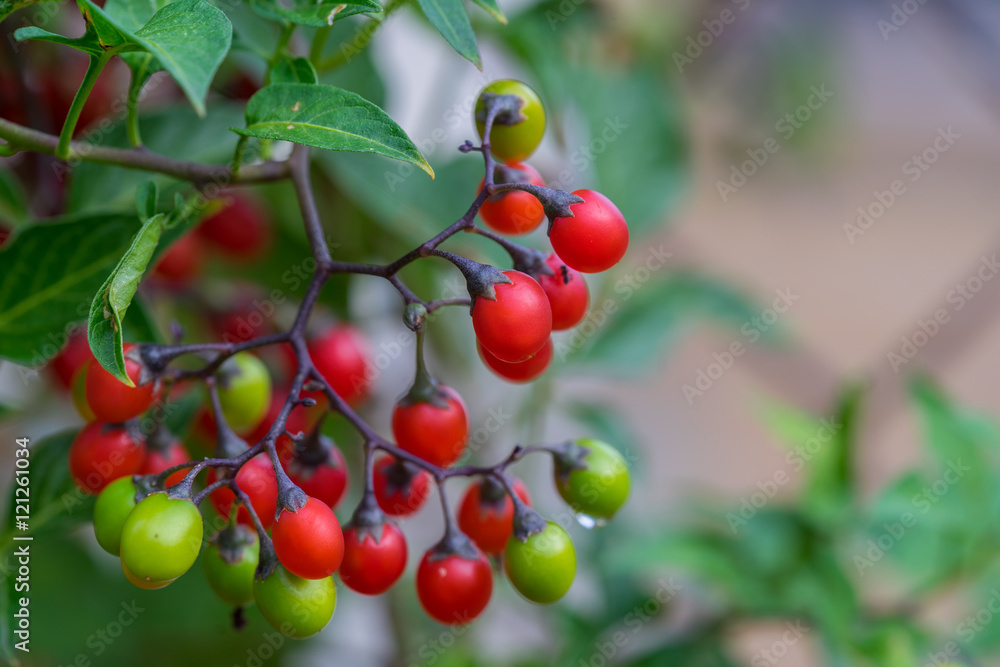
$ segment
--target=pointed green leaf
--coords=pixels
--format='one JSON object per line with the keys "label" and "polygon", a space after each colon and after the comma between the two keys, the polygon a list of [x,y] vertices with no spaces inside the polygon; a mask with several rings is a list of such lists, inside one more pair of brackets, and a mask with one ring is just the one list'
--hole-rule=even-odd
{"label": "pointed green leaf", "polygon": [[508,21],[503,12],[499,7],[496,0],[474,0],[472,1],[488,13],[501,24],[506,25]]}
{"label": "pointed green leaf", "polygon": [[232,36],[232,26],[223,12],[202,0],[180,0],[161,9],[141,28],[135,32],[135,36],[145,49],[154,55],[161,66],[171,74],[185,93],[198,113],[203,116],[205,112],[204,100],[215,73],[229,49]]}
{"label": "pointed green leaf", "polygon": [[335,2],[314,2],[307,0],[294,0],[282,2],[278,0],[250,0],[250,6],[258,14],[271,20],[288,22],[315,27],[330,26],[337,20],[363,13],[377,13],[382,11],[382,6],[373,0],[353,0],[349,3]]}
{"label": "pointed green leaf", "polygon": [[37,39],[64,44],[97,55],[112,53],[146,52],[155,58],[155,64],[148,60],[125,56],[133,70],[143,66],[147,75],[160,68],[169,72],[184,92],[199,115],[205,114],[204,100],[214,74],[230,47],[233,27],[223,12],[202,0],[182,0],[163,6],[138,27],[140,21],[153,9],[160,6],[160,2],[132,3],[122,1],[111,3],[106,12],[90,0],[76,0],[88,26],[84,36],[76,39],[66,38],[34,27],[20,29],[16,34],[17,39]]}
{"label": "pointed green leaf", "polygon": [[89,32],[79,38],[68,38],[34,26],[20,28],[14,32],[15,40],[22,41],[30,40],[50,42],[72,47],[92,55],[100,55],[103,50],[97,36]]}
{"label": "pointed green leaf", "polygon": [[0,21],[2,21],[13,12],[26,7],[45,1],[52,1],[50,0],[0,0]]}
{"label": "pointed green leaf", "polygon": [[246,128],[232,130],[240,135],[293,142],[326,150],[374,153],[416,165],[433,177],[433,170],[407,135],[383,110],[358,95],[332,86],[288,83],[271,84],[257,92],[249,101],[246,111]]}
{"label": "pointed green leaf", "polygon": [[122,323],[139,283],[156,248],[163,228],[164,214],[158,214],[146,221],[117,265],[97,292],[91,304],[88,328],[88,339],[95,357],[102,366],[120,380],[130,386],[135,386],[125,371],[125,362],[122,348],[124,340]]}
{"label": "pointed green leaf", "polygon": [[93,295],[121,256],[138,226],[135,216],[93,215],[58,219],[35,224],[21,228],[0,252],[0,357],[22,365],[37,367],[55,355],[64,342],[67,327],[86,318]]}
{"label": "pointed green leaf", "polygon": [[316,71],[312,64],[308,59],[301,57],[294,58],[282,57],[275,65],[271,72],[270,77],[271,83],[295,83],[314,84],[318,83],[318,76]]}
{"label": "pointed green leaf", "polygon": [[155,216],[157,207],[158,189],[155,181],[149,180],[137,188],[136,195],[136,204],[139,217],[146,220]]}
{"label": "pointed green leaf", "polygon": [[465,5],[463,0],[418,0],[418,4],[428,20],[454,49],[459,54],[474,64],[477,68],[482,69],[482,63],[478,47]]}

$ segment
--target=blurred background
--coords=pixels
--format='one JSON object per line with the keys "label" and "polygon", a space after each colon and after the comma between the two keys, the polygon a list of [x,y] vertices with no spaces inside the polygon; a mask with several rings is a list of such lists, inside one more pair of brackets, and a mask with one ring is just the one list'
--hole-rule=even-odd
{"label": "blurred background", "polygon": [[[319,637],[299,644],[281,640],[252,609],[244,632],[230,630],[227,609],[210,594],[199,568],[162,592],[133,590],[94,541],[85,516],[59,517],[33,547],[33,665],[410,665],[849,666],[1000,665],[1000,447],[998,378],[1000,289],[995,205],[1000,11],[986,0],[903,0],[896,2],[565,0],[503,3],[507,27],[470,6],[484,61],[481,73],[457,56],[412,6],[390,15],[365,51],[367,18],[341,20],[328,41],[323,79],[378,102],[402,125],[435,167],[437,179],[376,158],[331,153],[317,158],[321,211],[336,258],[392,259],[462,214],[481,176],[478,161],[454,149],[473,132],[470,109],[482,86],[495,78],[520,77],[538,89],[550,113],[550,130],[534,163],[554,188],[597,188],[617,202],[631,225],[632,243],[627,259],[606,276],[589,277],[593,310],[585,325],[557,340],[555,369],[530,388],[507,386],[481,369],[465,313],[449,312],[430,331],[432,369],[463,394],[483,435],[470,460],[498,460],[515,444],[595,434],[619,447],[633,466],[633,497],[612,525],[591,531],[575,524],[555,494],[548,460],[518,464],[540,511],[571,527],[581,567],[570,595],[551,608],[531,607],[500,578],[489,610],[470,628],[447,629],[424,618],[413,592],[412,571],[383,598],[362,598],[341,587],[335,619]],[[74,7],[52,3],[21,10],[0,25],[0,115],[56,134],[86,64],[67,49],[7,39],[22,24],[75,35],[81,26]],[[198,123],[168,78],[155,78],[142,105],[143,135],[155,150],[220,164],[231,156],[245,98],[260,85],[260,61],[236,47],[213,86],[209,117]],[[142,176],[86,163],[57,178],[49,158],[26,155],[1,161],[4,188],[25,193],[0,199],[0,219],[9,230],[34,217],[129,208]],[[273,251],[251,266],[213,257],[194,291],[217,312],[274,288],[302,292],[281,278],[308,255],[290,186],[255,189],[270,220]],[[387,357],[363,414],[386,435],[390,408],[414,372],[411,354],[391,351],[402,329],[396,293],[375,279],[335,281],[324,294],[322,318],[350,318]],[[41,438],[81,423],[46,371],[34,377],[0,365],[0,460],[10,461],[15,437]],[[213,329],[185,314],[193,296],[154,279],[142,291],[155,327],[182,320],[194,338],[210,339]],[[226,5],[240,42],[269,53],[278,33],[242,5]],[[109,67],[87,109],[90,127],[116,115],[111,103],[127,87],[128,71]],[[440,536],[441,518],[434,503],[405,525],[412,561]],[[426,262],[404,276],[425,298],[445,296],[456,280],[446,267]],[[482,261],[504,262],[504,256],[475,237],[453,245]],[[357,441],[335,420],[328,426],[357,472]],[[119,125],[100,131],[94,142],[126,145]],[[123,603],[143,608],[128,627],[115,626]],[[360,490],[352,478],[351,496],[337,510],[344,521]]]}

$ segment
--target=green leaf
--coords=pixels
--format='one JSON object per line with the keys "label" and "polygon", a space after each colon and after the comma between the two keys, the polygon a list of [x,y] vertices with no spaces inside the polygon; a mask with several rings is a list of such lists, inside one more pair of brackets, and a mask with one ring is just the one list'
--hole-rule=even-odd
{"label": "green leaf", "polygon": [[136,194],[136,201],[137,211],[140,218],[146,220],[156,215],[157,211],[158,188],[155,182],[151,180],[146,182],[137,189]]}
{"label": "green leaf", "polygon": [[[694,316],[709,317],[738,327],[759,313],[759,309],[737,291],[708,277],[692,273],[679,273],[650,279],[644,284],[636,283],[636,274],[623,267],[619,273],[627,276],[615,283],[612,295],[594,295],[589,321],[599,324],[591,329],[594,333],[588,338],[583,327],[571,336],[554,341],[556,359],[575,366],[597,367],[618,374],[635,374],[653,371],[668,341],[678,335]],[[661,247],[650,250],[649,259],[655,259],[663,267],[666,261]]]}
{"label": "green leaf", "polygon": [[93,298],[90,310],[88,329],[88,341],[97,361],[107,370],[129,386],[135,386],[125,371],[125,363],[122,347],[124,341],[123,332],[123,320],[141,279],[158,244],[166,215],[158,214],[146,221],[117,265]]}
{"label": "green leaf", "polygon": [[349,3],[333,2],[312,2],[308,0],[292,0],[288,3],[277,0],[250,0],[250,6],[258,14],[272,20],[283,21],[315,27],[330,26],[337,20],[363,13],[378,13],[382,11],[382,6],[373,0],[353,0]]}
{"label": "green leaf", "polygon": [[[232,37],[232,26],[223,12],[202,0],[179,0],[168,5],[119,1],[111,4],[107,12],[88,0],[76,0],[88,26],[82,38],[66,38],[35,27],[19,29],[14,35],[19,39],[37,39],[65,44],[95,55],[111,53],[145,52],[152,55],[157,62],[126,56],[133,71],[145,77],[160,67],[168,71],[185,93],[199,116],[205,115],[204,100],[213,76],[229,49]],[[140,27],[136,26],[155,7],[161,7]]]}
{"label": "green leaf", "polygon": [[477,68],[482,69],[482,63],[475,35],[472,28],[465,5],[463,0],[418,0],[418,4],[423,13],[428,20],[454,49],[459,54],[474,64]]}
{"label": "green leaf", "polygon": [[473,0],[473,2],[482,8],[501,24],[507,25],[508,21],[506,17],[495,0]]}
{"label": "green leaf", "polygon": [[[11,576],[1,576],[0,581],[0,626],[0,661],[11,667],[20,667],[21,663],[17,655],[18,650],[14,645],[21,640],[14,635],[17,620],[13,615],[17,610],[18,600],[20,596],[16,594],[15,588],[16,578]],[[0,556],[7,557],[6,553],[0,551]]]}
{"label": "green leaf", "polygon": [[123,253],[139,224],[134,216],[95,214],[51,220],[23,227],[0,252],[0,357],[22,365],[39,366],[57,353],[64,342],[67,327],[84,319],[94,294]]}
{"label": "green leaf", "polygon": [[228,19],[222,11],[202,0],[178,0],[156,12],[149,22],[135,32],[136,40],[156,57],[161,67],[170,73],[187,96],[200,116],[206,115],[204,101],[215,73],[230,48],[232,36],[232,27]]}
{"label": "green leaf", "polygon": [[28,208],[23,188],[17,176],[9,170],[0,167],[0,223],[10,227],[17,227],[28,215]]}
{"label": "green leaf", "polygon": [[[242,108],[220,101],[212,104],[205,119],[199,120],[193,110],[186,105],[171,106],[142,116],[143,141],[146,147],[153,152],[175,158],[207,163],[221,164],[232,157],[237,138],[227,129],[241,120]],[[151,180],[157,184],[166,198],[171,194],[167,189],[181,187],[187,190],[189,186],[169,177],[111,165],[87,162],[76,165],[69,186],[68,205],[69,211],[102,210],[112,209],[131,212],[135,210],[135,188]],[[101,145],[125,148],[129,146],[124,123],[119,123],[104,134]]]}
{"label": "green leaf", "polygon": [[317,73],[311,62],[306,58],[302,57],[292,58],[282,56],[271,71],[271,83],[293,83],[314,84],[318,83],[318,78]]}
{"label": "green leaf", "polygon": [[246,111],[246,128],[232,130],[241,135],[292,142],[329,150],[373,153],[416,165],[433,177],[433,171],[409,137],[383,110],[358,95],[332,86],[288,83],[271,84],[257,92],[249,101]]}
{"label": "green leaf", "polygon": [[0,21],[2,21],[15,11],[32,5],[51,0],[0,0]]}

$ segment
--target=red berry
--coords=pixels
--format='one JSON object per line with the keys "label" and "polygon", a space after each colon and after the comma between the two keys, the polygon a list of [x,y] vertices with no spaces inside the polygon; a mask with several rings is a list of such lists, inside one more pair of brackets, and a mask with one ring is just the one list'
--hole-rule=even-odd
{"label": "red berry", "polygon": [[495,286],[496,300],[490,300],[479,297],[475,299],[472,317],[475,333],[484,348],[501,360],[514,363],[526,360],[538,352],[549,338],[552,328],[552,314],[548,299],[539,284],[527,274],[514,270],[503,272],[511,280],[512,284],[499,284]]}
{"label": "red berry", "polygon": [[458,393],[450,387],[441,384],[440,388],[444,393],[444,406],[439,406],[429,402],[415,402],[405,405],[401,402],[396,405],[392,417],[392,430],[398,446],[407,451],[429,462],[439,466],[448,466],[455,462],[465,451],[469,435],[469,423],[464,403]]}
{"label": "red berry", "polygon": [[409,464],[396,460],[392,457],[386,457],[376,462],[374,470],[374,491],[380,508],[387,514],[395,516],[404,516],[416,512],[428,498],[430,490],[430,475],[424,470],[418,470]]}
{"label": "red berry", "polygon": [[222,208],[201,222],[196,229],[199,236],[232,259],[243,260],[253,260],[269,247],[271,239],[270,222],[264,206],[257,200],[242,193],[227,197],[222,203]]}
{"label": "red berry", "polygon": [[[357,329],[348,325],[340,325],[331,328],[318,337],[311,340],[308,345],[309,354],[317,371],[328,381],[335,393],[350,405],[355,405],[363,401],[368,395],[370,388],[371,351],[368,341],[364,334]],[[322,400],[319,395],[314,395],[318,400]]]}
{"label": "red berry", "polygon": [[493,586],[492,569],[486,557],[481,552],[474,560],[457,555],[450,555],[442,558],[432,550],[426,553],[420,563],[416,577],[417,594],[422,606],[429,616],[441,623],[451,625],[466,625],[480,615],[490,600]]}
{"label": "red berry", "polygon": [[309,497],[304,505],[296,512],[283,510],[273,526],[272,537],[276,554],[282,565],[293,574],[304,579],[316,580],[330,576],[339,568],[344,556],[344,539],[338,519],[328,505],[316,498]]}
{"label": "red berry", "polygon": [[554,220],[549,233],[549,238],[555,252],[568,266],[585,273],[603,272],[619,262],[628,248],[629,234],[627,224],[619,209],[605,196],[593,190],[581,189],[572,193],[583,198],[585,202],[571,206],[574,217],[558,218]]}
{"label": "red berry", "polygon": [[[106,370],[98,363],[92,364],[87,374],[86,383],[86,395],[88,404],[98,420],[111,423],[119,423],[138,416],[150,407],[154,398],[153,383],[138,385],[141,367],[136,361],[126,358],[125,367],[127,375],[137,386],[129,387]],[[136,346],[132,344],[126,344],[123,349],[126,354]]]}
{"label": "red berry", "polygon": [[[480,481],[469,486],[463,498],[458,515],[459,528],[486,554],[499,554],[504,550],[513,528],[514,504],[502,486],[493,481]],[[515,479],[513,484],[515,492],[523,502],[530,505],[530,498],[524,484],[519,480]]]}
{"label": "red berry", "polygon": [[500,377],[508,381],[516,383],[523,383],[533,381],[544,373],[550,364],[553,353],[553,346],[550,338],[538,353],[525,361],[514,363],[502,361],[483,348],[482,344],[477,341],[477,348],[484,364]]}
{"label": "red berry", "polygon": [[538,281],[549,300],[552,312],[553,330],[565,330],[576,326],[586,315],[589,303],[589,292],[587,284],[581,273],[567,266],[554,254],[550,254],[545,263],[553,270],[554,276],[541,274]]}
{"label": "red berry", "polygon": [[[171,467],[191,461],[190,456],[181,442],[176,441],[164,449],[156,450],[147,448],[145,457],[137,474],[144,475],[157,474]],[[188,469],[183,469],[173,473],[167,477],[165,488],[174,485],[183,480],[187,473]]]}
{"label": "red berry", "polygon": [[[262,453],[251,458],[237,473],[235,479],[237,485],[249,498],[251,504],[265,529],[269,528],[274,523],[277,504],[278,487],[276,477],[268,454]],[[229,488],[221,488],[212,492],[210,499],[217,512],[223,517],[229,516],[235,495]],[[237,521],[244,525],[253,526],[252,519],[245,507],[240,506],[237,511]],[[210,484],[220,478],[216,469],[210,469],[206,480]]]}
{"label": "red berry", "polygon": [[[536,229],[545,218],[544,208],[539,200],[533,195],[523,191],[514,190],[500,193],[487,198],[480,209],[479,213],[486,225],[498,232],[513,235],[526,234]],[[525,163],[514,162],[507,165],[498,166],[494,180],[496,184],[515,183],[528,183],[544,187],[544,181],[536,170]],[[479,191],[483,188],[485,180],[480,182]]]}
{"label": "red berry", "polygon": [[317,464],[312,464],[298,460],[294,455],[285,467],[292,481],[308,495],[317,498],[325,503],[331,508],[335,508],[338,503],[345,493],[348,485],[347,467],[343,455],[337,447],[331,445],[328,450],[328,459]]}
{"label": "red berry", "polygon": [[95,422],[83,428],[73,441],[69,453],[69,470],[77,486],[86,493],[97,494],[113,481],[124,476],[136,474],[141,467],[145,453],[145,446],[138,443],[121,427],[105,423]]}
{"label": "red berry", "polygon": [[185,234],[179,238],[161,255],[153,269],[153,275],[166,283],[173,285],[186,285],[201,273],[205,257],[204,250],[199,238],[193,234]]}
{"label": "red berry", "polygon": [[69,334],[65,346],[51,361],[51,367],[59,383],[66,389],[71,389],[76,372],[93,357],[87,337],[86,328],[78,328]]}
{"label": "red berry", "polygon": [[385,523],[380,527],[360,530],[355,527],[349,527],[344,534],[344,558],[339,571],[340,578],[347,587],[359,593],[367,595],[378,595],[388,590],[403,574],[407,559],[408,550],[404,535],[398,527],[390,523]]}

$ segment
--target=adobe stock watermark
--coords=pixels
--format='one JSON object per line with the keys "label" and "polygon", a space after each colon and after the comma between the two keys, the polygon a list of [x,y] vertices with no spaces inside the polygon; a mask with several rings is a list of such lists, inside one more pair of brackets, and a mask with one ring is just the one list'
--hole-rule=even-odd
{"label": "adobe stock watermark", "polygon": [[891,6],[892,11],[887,19],[879,19],[876,24],[881,34],[884,41],[888,42],[892,34],[899,31],[902,27],[906,25],[912,16],[916,14],[923,5],[926,4],[927,0],[903,0],[903,2],[895,3]]}
{"label": "adobe stock watermark", "polygon": [[97,629],[85,639],[85,644],[89,651],[83,651],[77,654],[67,667],[90,667],[96,664],[102,664],[101,660],[95,663],[94,659],[102,656],[128,628],[132,626],[141,613],[146,609],[138,606],[136,600],[129,602],[122,602],[120,611],[116,617],[102,627]]}
{"label": "adobe stock watermark", "polygon": [[885,190],[878,190],[873,193],[874,200],[864,206],[858,206],[855,223],[847,222],[843,227],[848,242],[852,244],[865,233],[904,195],[908,192],[908,183],[913,184],[920,180],[943,155],[950,150],[961,136],[950,125],[945,128],[939,127],[936,135],[929,146],[919,153],[913,155],[901,165],[901,170],[906,179],[900,178],[894,179]]}
{"label": "adobe stock watermark", "polygon": [[751,660],[752,667],[768,667],[778,664],[788,653],[810,630],[801,619],[785,622],[785,629],[781,636],[769,646],[755,653]]}
{"label": "adobe stock watermark", "polygon": [[952,487],[960,482],[971,468],[963,464],[961,459],[946,462],[946,468],[941,477],[925,487],[911,498],[912,511],[903,512],[896,522],[882,524],[880,535],[868,540],[863,553],[856,553],[852,560],[860,576],[865,576],[866,571],[871,569],[897,544],[905,538],[909,530],[916,526],[920,517],[929,513],[933,508],[948,492]]}
{"label": "adobe stock watermark", "polygon": [[736,8],[724,7],[716,17],[703,20],[701,25],[704,29],[686,38],[684,52],[674,50],[672,58],[679,73],[683,74],[685,67],[692,64],[708,49],[712,47],[725,31],[727,27],[736,21],[738,16],[750,6],[752,0],[730,0]]}
{"label": "adobe stock watermark", "polygon": [[596,160],[602,154],[631,126],[622,121],[620,115],[613,118],[607,117],[599,132],[595,132],[593,137],[587,142],[579,145],[569,154],[568,161],[572,168],[563,169],[555,178],[547,181],[547,187],[563,190],[571,190],[571,186],[579,175],[585,173]]}
{"label": "adobe stock watermark", "polygon": [[615,659],[625,646],[657,617],[665,606],[683,591],[683,586],[674,580],[674,577],[658,580],[658,587],[650,597],[635,606],[624,615],[622,623],[627,630],[617,630],[610,635],[594,642],[593,651],[589,658],[579,658],[578,667],[605,667],[615,663]]}
{"label": "adobe stock watermark", "polygon": [[632,270],[617,280],[613,290],[615,297],[608,297],[599,303],[593,303],[586,317],[572,332],[568,337],[559,339],[554,342],[554,352],[562,362],[570,355],[582,349],[590,339],[606,326],[613,316],[621,310],[622,304],[628,301],[651,280],[654,274],[665,266],[672,253],[664,251],[663,245],[649,247],[645,260]]}
{"label": "adobe stock watermark", "polygon": [[774,125],[774,129],[778,136],[769,136],[757,147],[746,149],[747,159],[737,164],[730,165],[728,180],[716,180],[716,188],[723,202],[727,202],[730,196],[737,193],[759,170],[765,166],[772,156],[779,152],[782,146],[780,139],[787,142],[834,96],[834,91],[827,90],[826,83],[810,87],[810,94],[803,103],[777,120]]}
{"label": "adobe stock watermark", "polygon": [[758,490],[740,499],[737,511],[727,513],[725,517],[730,529],[734,535],[738,534],[739,529],[747,525],[771,500],[775,498],[781,489],[791,482],[793,475],[798,473],[832,441],[843,426],[840,422],[827,418],[821,418],[816,433],[803,443],[797,445],[785,454],[785,468],[779,469],[768,479],[756,482]]}
{"label": "adobe stock watermark", "polygon": [[[747,352],[748,346],[740,339],[731,342],[724,351],[712,353],[713,361],[703,368],[697,368],[694,382],[682,385],[682,392],[689,406],[693,405],[696,399],[712,388],[716,382],[730,369],[734,366],[737,359]],[[780,316],[788,312],[800,296],[793,293],[790,288],[775,290],[776,297],[770,307],[748,320],[741,326],[740,331],[749,344],[756,343],[778,320]]]}
{"label": "adobe stock watermark", "polygon": [[953,634],[957,639],[953,639],[946,642],[939,651],[932,651],[927,654],[927,661],[920,667],[945,667],[955,664],[963,652],[962,644],[967,645],[974,640],[976,636],[989,627],[1000,612],[1000,589],[995,588],[990,591],[990,596],[987,600],[978,610],[969,614],[956,625]]}
{"label": "adobe stock watermark", "polygon": [[995,253],[988,258],[983,256],[974,274],[958,284],[947,293],[945,301],[949,307],[939,307],[927,319],[919,319],[914,330],[910,333],[901,337],[899,347],[887,353],[887,360],[893,371],[898,373],[900,368],[911,362],[918,354],[951,320],[953,314],[962,310],[1000,271],[1000,266]]}

